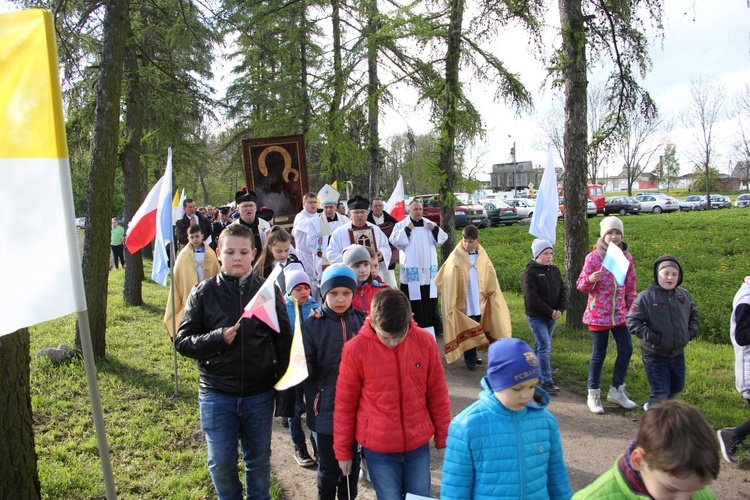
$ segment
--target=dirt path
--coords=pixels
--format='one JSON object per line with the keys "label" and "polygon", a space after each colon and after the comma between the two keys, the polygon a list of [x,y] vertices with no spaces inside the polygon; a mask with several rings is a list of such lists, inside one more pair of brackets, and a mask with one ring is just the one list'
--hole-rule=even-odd
{"label": "dirt path", "polygon": [[[553,396],[549,409],[558,420],[563,442],[563,448],[573,490],[578,490],[589,484],[602,473],[611,467],[637,433],[638,421],[636,415],[605,402],[605,415],[595,415],[589,412],[585,404],[585,398],[563,389],[558,395]],[[283,489],[283,498],[291,500],[317,498],[315,469],[301,469],[292,458],[293,449],[288,429],[284,429],[276,418],[272,444],[272,467]],[[481,369],[470,373],[461,361],[446,366],[446,374],[452,402],[452,414],[457,414],[477,399],[480,388],[479,382],[484,374]],[[723,462],[719,479],[711,486],[717,498],[738,500],[750,499],[750,471]],[[442,465],[433,449],[432,497],[439,498]],[[358,498],[364,500],[377,499],[370,483],[360,482]]]}

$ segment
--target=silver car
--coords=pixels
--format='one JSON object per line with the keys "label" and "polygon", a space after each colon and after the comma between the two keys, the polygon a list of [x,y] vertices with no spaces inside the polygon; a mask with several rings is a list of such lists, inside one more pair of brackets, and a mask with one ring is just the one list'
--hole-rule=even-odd
{"label": "silver car", "polygon": [[675,212],[679,210],[679,203],[671,197],[661,194],[653,193],[655,194],[644,194],[637,198],[641,205],[641,212],[651,212],[655,214],[659,214],[663,212]]}

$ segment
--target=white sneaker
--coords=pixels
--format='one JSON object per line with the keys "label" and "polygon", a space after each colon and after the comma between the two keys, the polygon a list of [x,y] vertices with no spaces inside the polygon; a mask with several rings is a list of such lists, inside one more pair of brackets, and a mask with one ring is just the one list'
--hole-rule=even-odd
{"label": "white sneaker", "polygon": [[601,393],[600,389],[589,389],[588,391],[587,404],[591,412],[597,414],[603,414],[604,410],[601,399]]}
{"label": "white sneaker", "polygon": [[625,384],[623,384],[617,388],[613,387],[610,387],[607,398],[608,401],[619,405],[627,409],[633,409],[638,405],[629,398],[625,390]]}

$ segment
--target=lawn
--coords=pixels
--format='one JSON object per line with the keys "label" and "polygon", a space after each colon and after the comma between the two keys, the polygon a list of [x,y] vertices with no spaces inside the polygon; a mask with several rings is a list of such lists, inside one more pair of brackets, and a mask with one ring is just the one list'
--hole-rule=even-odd
{"label": "lawn", "polygon": [[[161,322],[167,289],[144,281],[144,307],[126,306],[122,298],[123,270],[110,276],[107,347],[107,358],[97,360],[100,390],[118,495],[122,498],[214,498],[214,492],[205,467],[206,452],[197,412],[197,369],[192,361],[178,356],[180,394],[174,395],[172,347]],[[735,209],[719,211],[632,216],[625,217],[625,240],[631,244],[641,291],[652,282],[652,260],[665,253],[673,253],[681,260],[686,273],[684,285],[693,295],[702,318],[701,336],[687,348],[688,380],[682,398],[705,413],[715,427],[733,426],[747,419],[747,407],[734,389],[732,348],[727,343],[732,298],[746,273],[744,242],[748,240],[750,210]],[[32,358],[31,369],[32,400],[40,477],[44,498],[68,499],[102,498],[104,493],[83,365],[80,358],[59,367],[42,358]],[[533,342],[523,311],[521,276],[530,255],[531,238],[527,227],[518,225],[481,230],[482,242],[494,262],[512,312],[514,336]],[[588,332],[566,329],[562,320],[555,334],[552,359],[556,382],[584,395],[590,344]],[[46,347],[75,343],[75,317],[71,316],[31,327],[32,354]],[[635,400],[646,401],[649,386],[636,348],[628,379],[628,388]],[[600,217],[590,220],[590,244],[595,243]],[[556,263],[564,263],[561,223]],[[606,360],[604,384],[612,370],[613,354]]]}

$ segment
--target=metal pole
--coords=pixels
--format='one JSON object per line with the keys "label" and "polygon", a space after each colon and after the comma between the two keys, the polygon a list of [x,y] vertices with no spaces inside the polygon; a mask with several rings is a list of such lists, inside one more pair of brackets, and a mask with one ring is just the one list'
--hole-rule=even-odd
{"label": "metal pole", "polygon": [[518,197],[517,196],[517,183],[516,174],[517,170],[516,157],[516,144],[514,140],[513,142],[513,146],[511,151],[513,163],[513,168],[514,198]]}

